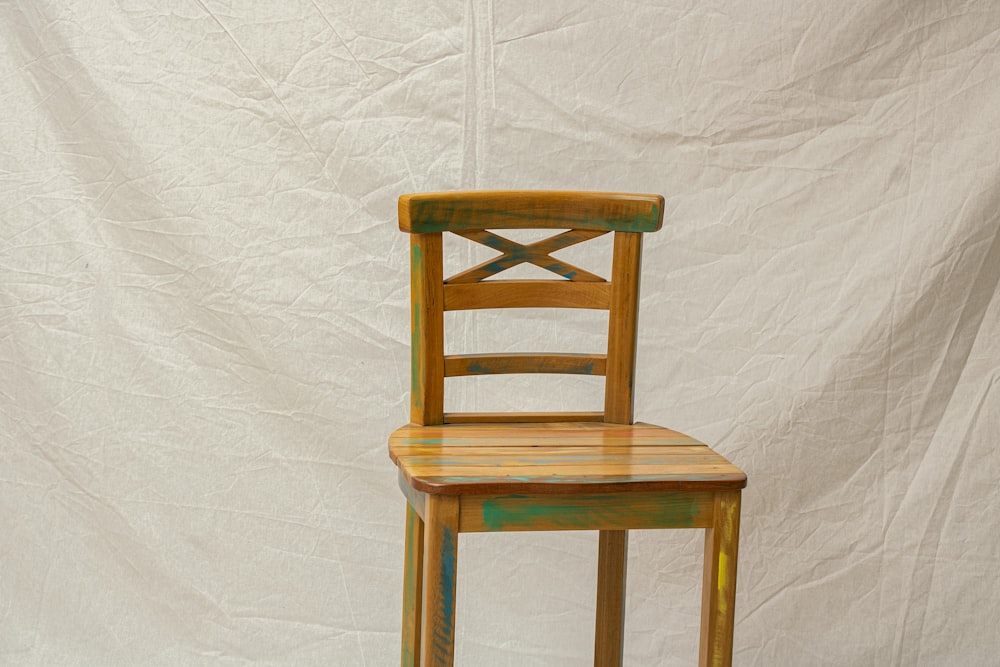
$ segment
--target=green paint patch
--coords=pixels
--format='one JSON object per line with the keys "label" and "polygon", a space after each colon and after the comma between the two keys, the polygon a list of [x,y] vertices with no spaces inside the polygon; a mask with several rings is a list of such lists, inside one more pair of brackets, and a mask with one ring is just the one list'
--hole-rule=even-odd
{"label": "green paint patch", "polygon": [[482,512],[484,525],[491,531],[516,530],[530,530],[533,525],[541,524],[568,529],[592,529],[596,526],[617,525],[624,527],[653,527],[657,526],[694,527],[698,513],[698,504],[694,499],[677,494],[663,496],[662,502],[636,502],[635,496],[614,494],[594,494],[567,498],[533,497],[521,495],[509,495],[483,502]]}
{"label": "green paint patch", "polygon": [[658,205],[652,203],[647,213],[620,214],[605,217],[559,214],[551,212],[540,214],[504,209],[493,209],[485,205],[410,201],[410,231],[416,233],[429,233],[483,228],[482,223],[476,220],[486,217],[489,221],[488,229],[500,229],[533,227],[525,221],[537,222],[537,228],[561,228],[581,230],[597,230],[639,232],[655,232],[659,227],[661,216]]}

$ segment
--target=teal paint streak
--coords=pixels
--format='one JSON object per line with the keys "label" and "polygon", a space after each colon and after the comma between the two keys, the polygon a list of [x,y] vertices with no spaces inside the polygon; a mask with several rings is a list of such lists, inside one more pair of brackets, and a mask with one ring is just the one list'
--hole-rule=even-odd
{"label": "teal paint streak", "polygon": [[[422,323],[420,315],[421,309],[420,297],[418,293],[414,293],[411,309],[413,319],[411,333],[411,394],[414,405],[418,408],[423,408],[422,392],[420,392],[420,383],[419,379],[423,370],[420,363],[419,348],[419,339]],[[411,256],[411,280],[418,279],[415,277],[424,273],[424,260],[421,248],[413,244]]]}
{"label": "teal paint streak", "polygon": [[577,274],[576,271],[567,269],[565,265],[557,261],[554,261],[541,267],[551,272],[564,277],[572,281]]}
{"label": "teal paint streak", "polygon": [[415,523],[420,520],[412,506],[408,506],[407,528],[406,535],[406,548],[404,603],[404,640],[402,654],[402,665],[415,666],[419,658],[414,651],[416,644],[419,640],[420,627],[414,627],[414,619],[419,618],[421,600],[418,599],[417,590],[420,583],[416,580],[420,574],[420,569],[417,564],[422,552],[422,540],[417,541]]}
{"label": "teal paint streak", "polygon": [[483,272],[488,272],[488,275],[494,275],[523,262],[523,260],[517,261],[510,257],[504,257],[492,262],[483,268]]}
{"label": "teal paint streak", "polygon": [[420,390],[419,378],[421,373],[420,360],[418,352],[418,334],[421,324],[421,320],[419,310],[415,304],[413,310],[413,331],[411,335],[411,393],[415,405],[420,408],[423,408],[422,394]]}
{"label": "teal paint streak", "polygon": [[[479,361],[471,361],[466,364],[465,372],[469,375],[478,375],[501,374],[512,373],[507,368],[502,365],[498,367],[492,367],[481,364]],[[588,361],[587,363],[563,369],[555,370],[551,370],[543,367],[535,369],[529,372],[536,373],[582,374],[585,375],[594,375],[594,361]],[[590,355],[580,354],[571,356],[587,357]]]}
{"label": "teal paint streak", "polygon": [[[511,495],[495,500],[486,501],[483,505],[483,522],[489,530],[495,531],[528,526],[541,522],[567,528],[586,528],[598,521],[614,522],[619,520],[626,524],[630,521],[638,521],[645,525],[673,525],[679,527],[693,527],[697,514],[697,505],[693,502],[674,502],[651,508],[619,507],[615,505],[616,496],[587,496],[580,498],[578,504],[547,504],[545,500],[533,501],[527,500],[525,496]],[[623,502],[627,503],[630,499],[626,497]]]}
{"label": "teal paint streak", "polygon": [[440,615],[436,620],[432,640],[435,659],[444,660],[450,655],[454,644],[455,600],[455,591],[457,567],[457,544],[455,532],[449,527],[445,526],[442,531],[441,566],[438,583],[441,594],[442,606],[438,611]]}
{"label": "teal paint streak", "polygon": [[522,245],[500,236],[490,234],[484,238],[476,241],[505,254],[514,254],[516,247],[523,247]]}

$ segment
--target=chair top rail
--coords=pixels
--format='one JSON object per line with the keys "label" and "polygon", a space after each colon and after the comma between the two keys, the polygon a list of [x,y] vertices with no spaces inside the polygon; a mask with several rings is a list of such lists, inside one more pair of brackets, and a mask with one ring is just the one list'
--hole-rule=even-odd
{"label": "chair top rail", "polygon": [[661,195],[619,193],[555,191],[476,191],[464,192],[409,194],[400,197],[398,208],[400,229],[405,232],[420,233],[490,229],[560,229],[648,232],[657,231],[662,224],[664,201]]}

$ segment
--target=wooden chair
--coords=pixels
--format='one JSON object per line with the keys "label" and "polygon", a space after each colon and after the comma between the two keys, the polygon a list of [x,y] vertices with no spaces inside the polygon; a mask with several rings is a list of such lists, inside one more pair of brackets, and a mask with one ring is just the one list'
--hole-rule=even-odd
{"label": "wooden chair", "polygon": [[[705,445],[674,430],[633,422],[633,385],[642,233],[660,229],[664,198],[654,195],[569,192],[461,192],[402,196],[399,201],[399,225],[411,238],[412,362],[411,423],[393,432],[388,446],[408,503],[403,604],[402,667],[443,667],[453,665],[458,533],[467,532],[543,530],[599,530],[595,666],[621,666],[628,529],[706,528],[699,665],[731,665],[740,498],[746,474]],[[487,354],[444,356],[443,351],[443,311],[521,306],[609,309],[608,354]],[[444,413],[443,400],[444,377],[496,373],[559,373],[605,375],[604,413]],[[614,231],[611,282],[552,257],[551,252]],[[447,231],[498,250],[503,255],[443,280],[442,233]],[[524,261],[561,275],[555,280],[483,280]],[[526,228],[568,230],[536,243],[520,244],[487,230]]]}

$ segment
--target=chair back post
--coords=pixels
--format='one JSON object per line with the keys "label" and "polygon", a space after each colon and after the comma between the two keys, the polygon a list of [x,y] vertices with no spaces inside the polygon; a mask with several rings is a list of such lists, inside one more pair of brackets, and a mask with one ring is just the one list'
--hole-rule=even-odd
{"label": "chair back post", "polygon": [[443,266],[442,233],[410,233],[411,293],[411,400],[410,423],[421,425],[437,425],[443,423],[444,368],[443,344],[444,330],[443,305]]}
{"label": "chair back post", "polygon": [[609,320],[604,416],[604,422],[623,424],[633,424],[634,386],[637,333],[638,299],[641,268],[642,232],[616,232],[614,239]]}

